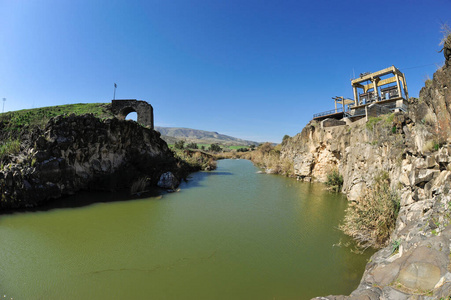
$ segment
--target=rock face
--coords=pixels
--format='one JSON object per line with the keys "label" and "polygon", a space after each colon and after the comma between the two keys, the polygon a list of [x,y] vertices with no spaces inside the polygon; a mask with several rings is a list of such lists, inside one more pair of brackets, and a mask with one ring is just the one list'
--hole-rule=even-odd
{"label": "rock face", "polygon": [[73,193],[84,189],[107,190],[114,190],[130,186],[132,181],[139,177],[148,176],[155,186],[161,174],[170,171],[176,172],[176,162],[172,153],[165,142],[161,140],[158,132],[144,127],[133,121],[123,121],[116,119],[101,120],[89,114],[81,116],[58,116],[49,121],[44,131],[33,131],[27,139],[33,142],[15,161],[0,171],[0,187],[2,194],[0,208],[12,207],[13,208],[35,206],[50,199]]}
{"label": "rock face", "polygon": [[328,173],[335,169],[339,171],[344,181],[342,192],[346,194],[351,201],[364,201],[368,191],[374,183],[375,174],[382,172],[388,174],[391,188],[397,192],[400,198],[400,210],[394,231],[388,246],[375,253],[368,264],[359,287],[349,296],[334,296],[322,297],[317,299],[439,299],[448,297],[451,293],[450,255],[451,251],[451,214],[450,209],[451,197],[451,69],[445,67],[435,73],[433,79],[421,90],[419,99],[410,99],[409,113],[397,113],[368,121],[364,119],[345,126],[325,127],[312,121],[297,135],[285,142],[281,151],[281,156],[293,162],[296,176],[301,180],[325,182]]}

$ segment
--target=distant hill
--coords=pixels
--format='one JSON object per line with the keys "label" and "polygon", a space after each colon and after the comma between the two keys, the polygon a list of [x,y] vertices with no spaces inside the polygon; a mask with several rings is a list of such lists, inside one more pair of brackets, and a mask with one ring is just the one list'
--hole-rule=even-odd
{"label": "distant hill", "polygon": [[252,145],[257,145],[260,143],[253,141],[245,140],[233,137],[215,132],[200,130],[186,128],[170,127],[160,127],[156,126],[155,130],[159,131],[162,135],[162,137],[167,143],[172,144],[176,141],[181,139],[187,142],[192,142],[200,144],[207,144],[216,143],[224,145],[241,145],[245,146]]}

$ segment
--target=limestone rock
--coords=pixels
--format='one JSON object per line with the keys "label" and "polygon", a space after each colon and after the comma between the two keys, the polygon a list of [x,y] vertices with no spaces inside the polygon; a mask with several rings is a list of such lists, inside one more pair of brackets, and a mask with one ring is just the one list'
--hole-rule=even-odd
{"label": "limestone rock", "polygon": [[429,263],[419,262],[414,262],[401,269],[400,274],[398,278],[399,282],[404,286],[411,289],[426,290],[430,290],[434,288],[441,278],[440,273],[440,268],[434,265]]}

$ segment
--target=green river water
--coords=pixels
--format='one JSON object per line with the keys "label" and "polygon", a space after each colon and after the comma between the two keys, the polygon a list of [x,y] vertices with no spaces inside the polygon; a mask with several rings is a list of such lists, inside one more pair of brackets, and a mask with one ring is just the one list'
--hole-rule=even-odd
{"label": "green river water", "polygon": [[[0,215],[0,299],[251,299],[304,299],[332,294],[348,294],[358,285],[367,260],[372,253],[354,254],[350,248],[333,245],[348,240],[337,228],[343,217],[347,202],[343,196],[327,192],[323,185],[303,183],[276,175],[257,174],[258,169],[246,160],[219,160],[217,171],[194,173],[188,182],[181,185],[180,192],[142,199],[126,201],[100,202],[89,205]],[[76,201],[93,201],[108,197],[114,200],[115,194],[85,193],[65,200],[75,206]]]}

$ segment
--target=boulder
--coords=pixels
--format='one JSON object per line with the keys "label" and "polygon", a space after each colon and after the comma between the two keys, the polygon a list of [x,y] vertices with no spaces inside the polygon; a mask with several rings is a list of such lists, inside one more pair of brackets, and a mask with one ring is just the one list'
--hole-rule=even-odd
{"label": "boulder", "polygon": [[166,172],[161,175],[159,180],[157,184],[160,188],[168,189],[173,190],[178,187],[179,183],[180,183],[178,179],[176,178],[172,172]]}
{"label": "boulder", "polygon": [[432,264],[423,262],[415,262],[408,265],[401,269],[398,279],[400,283],[406,287],[413,289],[422,290],[432,290],[441,278],[440,272],[440,268]]}
{"label": "boulder", "polygon": [[426,183],[432,180],[438,176],[440,172],[440,170],[430,169],[414,169],[410,174],[410,182],[412,186],[418,185],[422,183]]}

